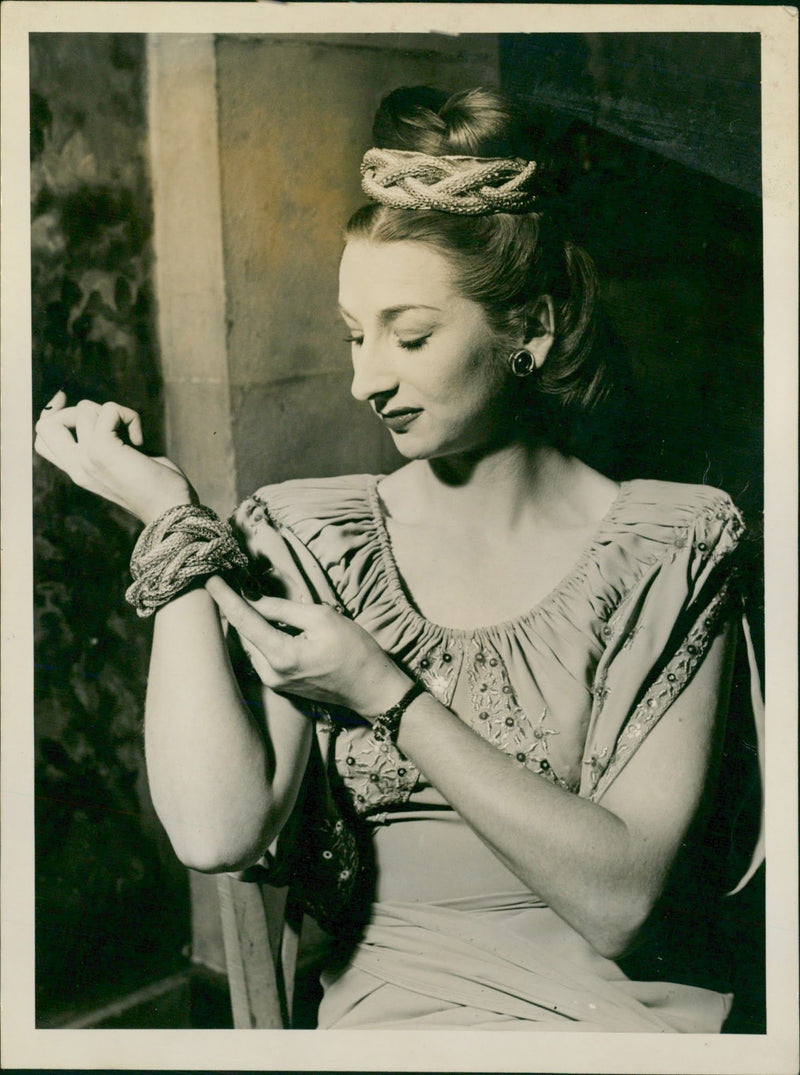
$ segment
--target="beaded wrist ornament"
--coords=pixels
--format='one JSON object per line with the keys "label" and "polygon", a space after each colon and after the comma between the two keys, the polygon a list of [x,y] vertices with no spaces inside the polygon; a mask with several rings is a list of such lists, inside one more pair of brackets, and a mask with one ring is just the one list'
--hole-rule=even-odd
{"label": "beaded wrist ornament", "polygon": [[432,209],[459,215],[487,215],[495,213],[527,212],[533,209],[537,196],[530,188],[537,169],[536,162],[515,158],[486,158],[463,156],[435,156],[411,151],[371,148],[365,154],[361,166],[362,188],[367,195],[380,203],[394,208],[413,209]]}
{"label": "beaded wrist ornament", "polygon": [[197,505],[180,505],[167,510],[145,528],[134,547],[130,567],[134,581],[124,596],[142,618],[150,615],[198,581],[212,575],[248,570],[248,560],[240,548],[229,524],[221,520],[211,509]]}
{"label": "beaded wrist ornament", "polygon": [[396,745],[402,718],[406,710],[415,699],[425,692],[425,687],[417,681],[412,686],[396,704],[374,718],[372,722],[372,731],[375,739],[380,742],[389,741]]}

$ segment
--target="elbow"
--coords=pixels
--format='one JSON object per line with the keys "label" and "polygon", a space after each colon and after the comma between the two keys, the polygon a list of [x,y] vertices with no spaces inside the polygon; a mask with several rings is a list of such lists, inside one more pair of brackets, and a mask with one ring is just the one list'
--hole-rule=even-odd
{"label": "elbow", "polygon": [[636,946],[642,931],[643,925],[614,924],[605,926],[595,931],[587,938],[595,950],[602,956],[613,961],[617,961],[630,953]]}
{"label": "elbow", "polygon": [[638,946],[651,918],[655,901],[647,896],[631,896],[622,903],[608,909],[605,914],[598,916],[584,935],[595,950],[605,958],[615,961],[627,955]]}
{"label": "elbow", "polygon": [[179,860],[184,867],[199,873],[214,874],[240,871],[256,863],[262,856],[264,852],[237,853],[235,849],[218,848],[211,846],[180,845],[173,840],[173,848]]}
{"label": "elbow", "polygon": [[256,825],[249,832],[239,829],[233,837],[230,832],[211,832],[188,827],[169,834],[173,849],[177,857],[184,866],[196,872],[211,874],[236,872],[249,868],[261,859],[277,835],[268,821],[261,825]]}
{"label": "elbow", "polygon": [[595,890],[595,896],[587,916],[588,927],[583,935],[601,956],[615,961],[627,956],[640,945],[662,900],[668,874],[666,869],[653,864],[629,864],[627,868],[610,874],[600,888]]}
{"label": "elbow", "polygon": [[212,848],[181,848],[175,847],[176,854],[183,866],[193,871],[206,874],[234,873],[245,869],[258,861],[261,855],[252,855],[241,856],[217,852]]}
{"label": "elbow", "polygon": [[289,816],[295,801],[287,798],[276,799],[268,795],[255,796],[251,794],[226,801],[217,795],[211,801],[195,799],[188,803],[172,797],[164,801],[154,793],[153,798],[155,809],[177,858],[187,869],[206,874],[231,873],[247,869],[260,861],[279,835]]}

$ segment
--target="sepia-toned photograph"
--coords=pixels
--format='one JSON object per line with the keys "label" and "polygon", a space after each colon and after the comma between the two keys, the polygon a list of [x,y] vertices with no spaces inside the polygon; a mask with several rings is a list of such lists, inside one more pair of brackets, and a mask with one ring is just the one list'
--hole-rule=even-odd
{"label": "sepia-toned photograph", "polygon": [[[26,29],[24,62],[4,40],[4,75],[29,89],[18,137],[5,130],[2,189],[14,170],[13,239],[4,234],[4,335],[8,341],[10,248],[24,252],[22,348],[4,348],[4,491],[23,551],[19,576],[4,547],[4,641],[28,637],[30,668],[4,653],[4,813],[18,810],[24,895],[4,900],[4,996],[21,952],[29,1038],[18,1031],[4,1064],[79,1067],[35,1042],[83,1042],[93,1066],[285,1070],[790,1071],[796,1062],[796,870],[775,900],[768,848],[789,868],[797,846],[792,608],[785,651],[769,646],[796,585],[790,550],[797,513],[769,515],[776,428],[792,475],[796,429],[766,425],[770,388],[787,368],[782,415],[792,414],[797,346],[771,303],[795,265],[769,270],[775,188],[796,211],[796,180],[774,183],[765,115],[766,32],[740,20],[616,24],[607,9],[574,7],[552,21],[521,5],[393,5],[164,4],[94,24],[38,17],[82,5],[19,5],[39,14]],[[280,1032],[261,1057],[248,1030]],[[378,1035],[284,1035],[282,1031],[379,1031]],[[778,831],[770,781],[785,783]]]}

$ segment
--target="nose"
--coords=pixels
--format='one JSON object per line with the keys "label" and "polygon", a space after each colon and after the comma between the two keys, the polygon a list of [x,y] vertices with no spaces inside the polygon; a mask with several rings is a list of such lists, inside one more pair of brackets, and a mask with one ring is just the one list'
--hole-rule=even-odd
{"label": "nose", "polygon": [[379,343],[369,345],[365,339],[360,346],[353,348],[353,376],[351,384],[351,393],[355,399],[363,402],[389,399],[397,389],[397,379]]}

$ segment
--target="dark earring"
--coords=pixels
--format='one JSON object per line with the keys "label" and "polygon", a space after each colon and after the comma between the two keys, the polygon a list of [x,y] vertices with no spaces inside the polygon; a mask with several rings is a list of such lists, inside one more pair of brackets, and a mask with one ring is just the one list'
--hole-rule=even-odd
{"label": "dark earring", "polygon": [[507,360],[510,371],[517,377],[521,379],[529,376],[536,369],[534,357],[529,350],[521,349],[511,353]]}

